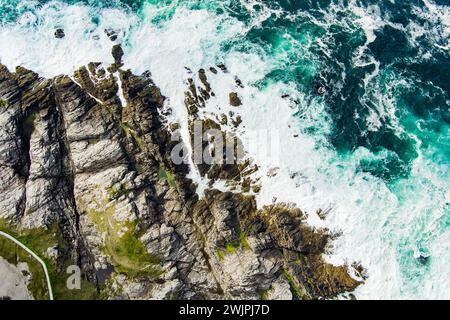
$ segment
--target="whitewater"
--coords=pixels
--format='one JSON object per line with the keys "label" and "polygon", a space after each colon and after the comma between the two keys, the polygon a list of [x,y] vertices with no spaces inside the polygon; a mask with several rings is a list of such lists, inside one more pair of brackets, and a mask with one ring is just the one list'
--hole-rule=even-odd
{"label": "whitewater", "polygon": [[[442,76],[435,79],[414,64],[438,60],[444,74],[450,68],[450,7],[437,1],[419,1],[408,9],[411,19],[406,22],[396,18],[395,8],[368,1],[325,1],[309,6],[295,5],[296,1],[96,1],[36,1],[0,0],[0,61],[11,70],[20,65],[47,77],[71,73],[91,61],[112,63],[111,42],[104,30],[115,30],[125,52],[124,65],[138,75],[150,69],[154,81],[167,98],[166,103],[174,112],[171,120],[180,123],[186,135],[188,117],[184,102],[187,79],[191,76],[186,68],[196,70],[225,63],[229,73],[207,74],[216,96],[210,99],[204,112],[212,115],[229,111],[228,92],[237,91],[244,104],[235,112],[243,118],[237,133],[244,142],[244,146],[260,168],[252,177],[262,182],[261,191],[256,195],[258,207],[277,201],[294,203],[307,213],[310,225],[327,228],[340,235],[333,241],[326,259],[336,265],[361,263],[366,270],[367,280],[354,292],[357,299],[450,299],[450,103],[448,78]],[[279,162],[274,164],[272,158],[259,156],[249,133],[264,130],[275,133],[280,144]],[[392,36],[395,40],[391,50],[404,40],[409,51],[380,51],[379,41],[385,42]],[[64,29],[65,37],[57,40],[53,34],[58,27]],[[400,73],[398,57],[415,56],[401,61],[408,66]],[[327,95],[317,95],[316,86],[326,87]],[[318,209],[327,213],[325,219],[319,218]],[[278,173],[274,176],[266,174],[275,167]],[[235,76],[242,81],[243,87],[236,86]],[[420,110],[425,104],[427,108],[426,115]]]}

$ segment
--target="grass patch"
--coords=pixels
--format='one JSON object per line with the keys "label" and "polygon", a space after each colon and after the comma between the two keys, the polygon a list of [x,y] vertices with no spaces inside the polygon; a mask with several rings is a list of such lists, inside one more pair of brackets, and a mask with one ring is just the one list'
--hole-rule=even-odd
{"label": "grass patch", "polygon": [[31,229],[23,230],[22,232],[16,231],[4,220],[0,220],[0,230],[4,232],[9,234],[14,237],[42,258],[43,255],[49,247],[52,247],[57,245],[60,247],[63,242],[62,238],[58,237],[58,232],[56,224],[52,226],[47,229],[43,228]]}
{"label": "grass patch", "polygon": [[130,130],[130,132],[133,138],[136,142],[137,143],[140,150],[140,151],[144,151],[145,149],[145,144],[143,139],[138,135],[136,131],[132,130]]}
{"label": "grass patch", "polygon": [[225,250],[227,254],[233,254],[236,250],[240,248],[240,245],[237,245],[229,243],[230,244],[226,244],[226,250]]}
{"label": "grass patch", "polygon": [[126,136],[129,136],[130,132],[129,134],[130,129],[127,123],[123,122],[121,122],[120,125],[121,129],[122,129]]}
{"label": "grass patch", "polygon": [[269,300],[268,297],[268,292],[267,290],[264,290],[260,291],[260,299],[263,300]]}
{"label": "grass patch", "polygon": [[[29,248],[43,260],[47,267],[49,274],[55,300],[75,300],[88,299],[92,300],[98,297],[97,287],[92,283],[85,280],[81,281],[81,290],[68,290],[66,284],[67,279],[69,275],[64,272],[58,272],[54,263],[45,257],[46,250],[50,247],[57,246],[60,251],[65,251],[67,245],[59,232],[56,224],[47,229],[42,228],[27,230],[20,232],[16,231],[4,220],[0,220],[0,230],[9,234],[14,237]],[[12,263],[16,264],[17,254],[21,261],[27,262],[32,276],[32,280],[29,286],[30,291],[36,300],[48,299],[48,291],[44,272],[41,265],[23,249],[17,246],[12,242],[0,236],[0,255]],[[72,264],[77,264],[74,262],[66,261],[66,267]],[[30,262],[26,261],[22,259],[29,259]],[[10,242],[3,242],[2,240]]]}
{"label": "grass patch", "polygon": [[293,292],[296,297],[301,300],[308,300],[308,297],[298,285],[293,275],[291,275],[288,271],[284,270],[282,270],[282,272],[284,276],[287,280],[288,281]]}
{"label": "grass patch", "polygon": [[0,256],[2,257],[12,265],[16,265],[21,262],[27,263],[31,276],[31,280],[28,285],[28,289],[34,299],[39,300],[46,300],[49,298],[45,275],[44,271],[42,267],[37,260],[30,255],[23,249],[10,240],[0,236]]}
{"label": "grass patch", "polygon": [[0,108],[7,108],[8,106],[8,102],[5,100],[4,99],[0,99]]}
{"label": "grass patch", "polygon": [[251,249],[247,239],[247,235],[243,232],[240,232],[240,244],[241,248],[250,250]]}
{"label": "grass patch", "polygon": [[99,292],[96,285],[84,279],[81,280],[81,288],[79,289],[69,290],[66,283],[67,279],[70,275],[69,274],[57,272],[55,268],[51,265],[49,269],[49,273],[52,285],[54,297],[55,300],[95,300],[99,299]]}
{"label": "grass patch", "polygon": [[148,253],[144,245],[140,240],[136,232],[136,226],[135,222],[123,222],[117,221],[114,217],[115,207],[111,206],[102,211],[91,210],[87,213],[91,220],[97,227],[100,232],[106,232],[105,247],[105,253],[109,255],[117,272],[121,273],[125,273],[131,276],[137,276],[144,275],[152,277],[158,277],[161,273],[155,266],[160,262],[158,258]]}
{"label": "grass patch", "polygon": [[127,137],[132,137],[137,144],[141,152],[145,150],[145,144],[143,139],[139,136],[137,132],[130,127],[127,122],[122,122],[121,121],[120,126],[124,132]]}
{"label": "grass patch", "polygon": [[132,276],[147,275],[147,276],[156,277],[162,273],[154,266],[159,263],[159,259],[149,254],[141,241],[135,235],[134,230],[128,231],[118,239],[114,241],[110,240],[106,247],[107,251],[110,255],[116,267],[116,270],[121,273],[126,273]]}
{"label": "grass patch", "polygon": [[171,188],[176,188],[177,184],[176,183],[175,177],[173,173],[169,171],[160,169],[159,174],[160,179],[166,180]]}
{"label": "grass patch", "polygon": [[244,232],[240,232],[239,237],[239,241],[234,243],[226,243],[224,251],[223,249],[219,249],[218,248],[217,253],[219,260],[224,260],[225,256],[231,254],[233,254],[237,249],[249,250],[251,249],[249,243],[248,243],[246,234]]}
{"label": "grass patch", "polygon": [[226,253],[225,251],[218,249],[217,252],[216,251],[218,257],[220,261],[223,261],[225,259]]}

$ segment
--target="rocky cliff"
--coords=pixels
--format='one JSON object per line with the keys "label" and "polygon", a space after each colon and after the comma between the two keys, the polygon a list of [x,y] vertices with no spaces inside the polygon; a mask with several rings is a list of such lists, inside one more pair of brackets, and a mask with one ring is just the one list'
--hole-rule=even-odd
{"label": "rocky cliff", "polygon": [[[84,277],[83,288],[90,287],[95,289],[89,298],[128,299],[304,299],[330,298],[354,290],[361,282],[349,276],[348,267],[328,265],[322,257],[331,236],[326,230],[315,230],[305,224],[303,213],[292,205],[281,203],[258,209],[252,192],[257,192],[257,186],[245,176],[257,167],[248,162],[243,165],[198,165],[199,172],[211,181],[224,180],[239,185],[238,191],[228,192],[207,188],[200,198],[196,191],[196,186],[187,176],[191,169],[187,164],[175,165],[171,160],[171,152],[174,146],[171,136],[178,125],[167,123],[165,98],[152,80],[149,72],[139,76],[122,69],[122,50],[117,46],[112,50],[116,62],[109,67],[94,62],[76,71],[74,75],[45,79],[32,71],[19,67],[13,72],[0,64],[0,219],[3,228],[19,235],[28,236],[28,243],[53,266],[56,296],[65,296],[64,280],[65,268],[73,264],[80,265]],[[198,88],[192,79],[187,83],[186,102],[190,123],[199,118],[197,111],[212,93],[204,69],[195,75],[203,86]],[[221,124],[211,119],[201,119],[207,126],[221,130]],[[230,104],[239,107],[240,101],[236,94],[230,92]],[[236,126],[240,119],[230,119]],[[191,146],[193,141],[183,141]]]}

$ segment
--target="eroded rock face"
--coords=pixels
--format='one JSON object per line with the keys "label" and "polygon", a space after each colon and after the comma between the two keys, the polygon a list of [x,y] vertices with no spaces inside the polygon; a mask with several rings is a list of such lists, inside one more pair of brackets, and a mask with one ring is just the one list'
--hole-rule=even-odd
{"label": "eroded rock face", "polygon": [[[330,237],[325,230],[313,230],[305,224],[302,212],[288,205],[280,204],[258,210],[253,196],[208,189],[200,200],[195,191],[196,186],[186,177],[190,169],[186,164],[174,165],[169,155],[176,142],[171,141],[171,127],[163,115],[165,99],[147,73],[139,77],[121,68],[123,51],[117,45],[113,51],[115,62],[112,67],[93,63],[79,69],[73,77],[63,76],[44,80],[31,71],[21,68],[12,73],[0,64],[0,100],[7,102],[0,108],[0,217],[16,228],[50,228],[55,225],[68,245],[64,249],[55,247],[61,268],[69,260],[80,265],[87,279],[95,284],[107,278],[103,296],[112,299],[259,299],[326,298],[355,289],[359,282],[348,275],[347,267],[336,267],[328,264],[321,258]],[[186,104],[192,119],[196,119],[196,112],[213,93],[205,71],[198,71],[202,88],[197,88],[192,80],[186,95]],[[245,173],[251,165],[240,165],[199,167],[203,174],[214,180],[232,180],[250,186]],[[211,120],[202,119],[212,125]]]}

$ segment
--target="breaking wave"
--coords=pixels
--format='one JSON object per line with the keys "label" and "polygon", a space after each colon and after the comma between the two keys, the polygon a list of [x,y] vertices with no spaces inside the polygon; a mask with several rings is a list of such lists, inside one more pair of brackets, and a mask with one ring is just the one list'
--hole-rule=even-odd
{"label": "breaking wave", "polygon": [[[448,298],[450,294],[450,230],[450,58],[450,8],[441,1],[290,1],[286,0],[256,1],[174,1],[36,1],[0,0],[0,61],[11,69],[20,64],[48,77],[72,72],[78,67],[91,61],[111,63],[111,41],[103,30],[116,30],[125,51],[125,66],[138,73],[149,70],[174,111],[175,120],[185,125],[187,120],[184,102],[185,82],[189,76],[185,67],[195,70],[225,62],[230,72],[208,76],[217,96],[208,103],[207,110],[212,113],[228,105],[227,95],[231,90],[238,91],[244,103],[239,112],[244,122],[238,132],[244,139],[251,130],[270,129],[278,132],[281,143],[281,162],[277,176],[259,175],[263,187],[257,197],[260,207],[274,200],[294,202],[308,214],[310,223],[341,232],[327,259],[337,264],[359,261],[367,268],[368,279],[356,292],[357,298]],[[256,159],[263,173],[273,167],[269,160]],[[54,39],[55,28],[63,28],[66,36],[62,39]],[[315,213],[319,207],[328,213],[324,221]],[[234,76],[239,76],[244,88],[237,88]],[[317,95],[318,86],[327,90],[324,95]]]}

